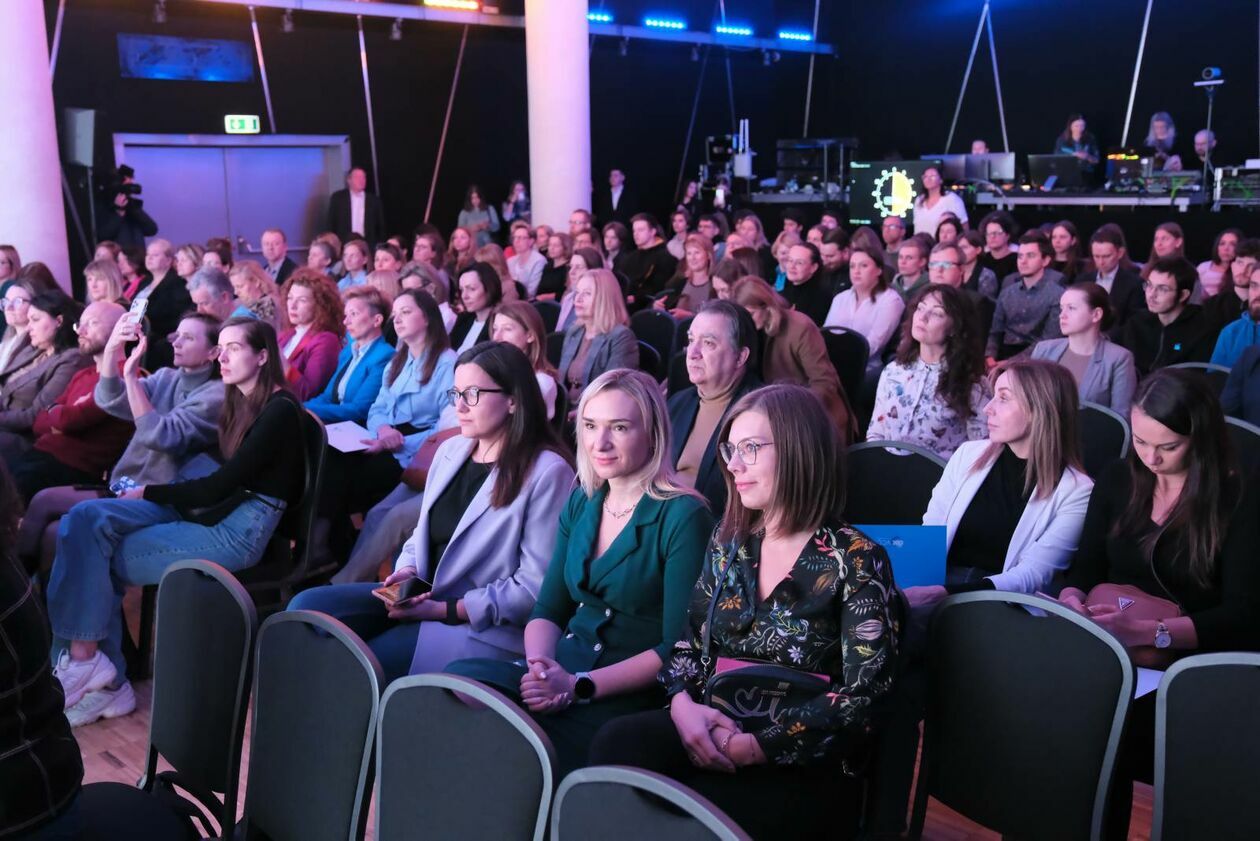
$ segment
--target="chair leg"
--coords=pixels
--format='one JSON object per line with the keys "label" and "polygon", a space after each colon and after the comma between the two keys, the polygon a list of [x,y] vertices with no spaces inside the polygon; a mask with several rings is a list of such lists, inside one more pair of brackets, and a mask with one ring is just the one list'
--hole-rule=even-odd
{"label": "chair leg", "polygon": [[155,621],[157,586],[150,585],[144,587],[142,592],[140,621],[138,639],[136,643],[136,656],[132,675],[134,680],[142,680],[151,677],[152,671],[153,642]]}

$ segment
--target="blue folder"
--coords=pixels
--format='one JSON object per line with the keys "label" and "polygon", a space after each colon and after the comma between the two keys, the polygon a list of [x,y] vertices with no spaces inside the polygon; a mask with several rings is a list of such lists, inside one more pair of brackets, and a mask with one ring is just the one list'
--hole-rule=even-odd
{"label": "blue folder", "polygon": [[903,590],[912,586],[931,585],[943,585],[945,581],[946,555],[946,526],[928,526],[916,525],[854,525],[873,541],[883,546],[892,564],[896,584]]}

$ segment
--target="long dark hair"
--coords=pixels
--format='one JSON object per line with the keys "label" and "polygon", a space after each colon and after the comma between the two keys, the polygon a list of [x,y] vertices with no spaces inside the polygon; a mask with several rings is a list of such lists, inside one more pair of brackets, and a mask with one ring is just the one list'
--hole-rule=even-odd
{"label": "long dark hair", "polygon": [[491,503],[494,508],[504,508],[517,497],[539,455],[546,450],[560,455],[572,468],[573,460],[548,421],[546,407],[532,366],[523,352],[506,342],[480,342],[461,354],[456,363],[456,368],[468,364],[477,364],[516,405],[507,422],[507,428],[495,467],[498,473],[492,493]]}
{"label": "long dark hair", "polygon": [[[1140,411],[1178,434],[1189,437],[1187,481],[1163,528],[1150,533],[1141,543],[1148,557],[1161,537],[1176,539],[1178,555],[1185,557],[1190,575],[1203,586],[1211,582],[1215,571],[1216,557],[1223,544],[1239,483],[1237,473],[1231,468],[1232,454],[1224,416],[1215,391],[1199,372],[1167,368],[1156,371],[1141,383],[1133,399],[1133,411]],[[1131,448],[1128,458],[1132,490],[1128,503],[1113,532],[1133,536],[1146,530],[1150,522],[1156,483],[1155,476]]]}
{"label": "long dark hair", "polygon": [[[445,328],[441,312],[434,298],[424,291],[412,288],[402,290],[394,302],[403,297],[410,297],[425,316],[427,324],[424,345],[425,357],[419,384],[424,385],[430,381],[439,357],[443,351],[450,347],[450,340]],[[400,343],[387,372],[386,383],[392,386],[407,361],[409,350],[405,343]]]}
{"label": "long dark hair", "polygon": [[59,289],[55,292],[44,292],[34,295],[29,305],[54,319],[61,317],[61,322],[53,336],[53,353],[59,353],[77,345],[78,338],[74,328],[75,322],[80,318],[83,307]]}
{"label": "long dark hair", "polygon": [[1073,241],[1067,253],[1062,271],[1066,279],[1070,282],[1082,267],[1082,253],[1081,240],[1078,229],[1072,221],[1064,219],[1052,224],[1049,232],[1052,236],[1054,228],[1062,228],[1069,233]]}
{"label": "long dark hair", "polygon": [[920,350],[919,343],[912,335],[914,310],[930,295],[936,295],[952,324],[947,340],[937,395],[962,420],[972,416],[971,401],[972,389],[984,375],[983,346],[978,317],[975,307],[959,289],[945,284],[930,284],[914,295],[908,307],[895,360],[903,366],[909,366],[919,358]]}
{"label": "long dark hair", "polygon": [[220,332],[232,327],[243,327],[245,341],[255,353],[266,352],[267,358],[259,372],[256,386],[248,395],[234,387],[226,389],[218,427],[219,448],[225,459],[232,456],[274,392],[287,387],[275,330],[269,323],[256,318],[239,316],[230,318],[222,324]]}

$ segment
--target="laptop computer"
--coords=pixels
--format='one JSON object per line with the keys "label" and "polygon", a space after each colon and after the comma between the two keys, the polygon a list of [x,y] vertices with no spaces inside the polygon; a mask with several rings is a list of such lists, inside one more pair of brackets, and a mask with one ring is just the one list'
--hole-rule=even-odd
{"label": "laptop computer", "polygon": [[884,548],[892,564],[896,584],[903,590],[912,586],[931,585],[943,585],[945,581],[946,559],[946,526],[902,525],[854,525],[857,529]]}
{"label": "laptop computer", "polygon": [[1073,155],[1051,154],[1030,154],[1028,158],[1029,162],[1029,177],[1036,188],[1044,190],[1062,190],[1080,188],[1084,182],[1081,168],[1082,160]]}

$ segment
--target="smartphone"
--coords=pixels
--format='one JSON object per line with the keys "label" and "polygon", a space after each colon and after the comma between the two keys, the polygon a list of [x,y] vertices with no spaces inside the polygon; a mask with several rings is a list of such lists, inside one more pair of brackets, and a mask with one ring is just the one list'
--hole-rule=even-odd
{"label": "smartphone", "polygon": [[143,298],[138,298],[132,302],[129,310],[128,317],[134,324],[141,324],[146,314],[149,301],[147,297]]}
{"label": "smartphone", "polygon": [[400,603],[432,591],[432,583],[418,577],[412,577],[391,585],[378,588],[372,591],[373,595],[383,601],[387,607],[392,607]]}

